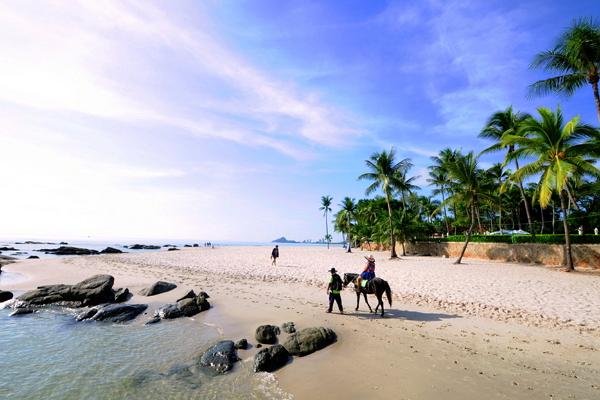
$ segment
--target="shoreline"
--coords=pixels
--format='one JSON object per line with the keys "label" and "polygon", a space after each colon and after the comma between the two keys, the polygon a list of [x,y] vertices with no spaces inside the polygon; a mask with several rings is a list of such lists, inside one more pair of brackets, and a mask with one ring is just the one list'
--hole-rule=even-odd
{"label": "shoreline", "polygon": [[[600,350],[597,344],[598,330],[572,329],[574,325],[555,323],[526,326],[509,317],[493,319],[486,318],[486,313],[471,306],[450,312],[449,305],[406,295],[399,284],[391,283],[395,296],[387,317],[382,319],[366,312],[361,299],[362,310],[354,313],[355,295],[347,288],[342,294],[347,315],[325,314],[326,298],[324,287],[327,275],[325,266],[335,261],[337,269],[346,273],[365,253],[357,252],[348,257],[338,249],[327,250],[287,249],[277,268],[271,268],[263,249],[231,248],[210,250],[188,249],[177,252],[113,255],[22,261],[7,266],[5,270],[21,273],[29,279],[9,286],[0,281],[0,288],[26,290],[42,284],[74,283],[96,273],[109,273],[115,276],[115,287],[126,286],[135,294],[131,301],[148,303],[152,308],[170,302],[189,289],[204,290],[210,294],[213,309],[199,315],[197,319],[218,326],[224,337],[236,340],[245,336],[252,344],[254,329],[261,324],[277,324],[293,320],[298,328],[312,326],[327,326],[338,332],[339,342],[309,356],[297,359],[274,373],[282,389],[298,399],[310,398],[316,395],[338,398],[361,397],[376,398],[479,399],[478,385],[490,386],[496,394],[518,399],[549,396],[564,397],[571,395],[588,398],[600,395],[600,390],[592,384],[600,373]],[[420,268],[439,268],[422,263],[439,261],[431,257],[406,257],[397,261],[382,260],[383,254],[373,252],[377,259],[378,275],[384,277],[409,276],[393,269]],[[135,297],[138,289],[158,279],[178,283],[178,289],[151,298]],[[251,359],[257,350],[253,348],[238,354],[245,360]],[[507,264],[487,263],[489,270],[505,270]],[[467,260],[468,265],[455,268],[477,269],[478,260]],[[344,387],[328,387],[322,382],[339,382],[348,381]],[[534,272],[562,277],[567,275],[547,270]],[[494,289],[492,285],[476,287],[480,291]],[[442,276],[444,282],[452,286],[453,280]],[[525,269],[537,267],[518,266]]]}

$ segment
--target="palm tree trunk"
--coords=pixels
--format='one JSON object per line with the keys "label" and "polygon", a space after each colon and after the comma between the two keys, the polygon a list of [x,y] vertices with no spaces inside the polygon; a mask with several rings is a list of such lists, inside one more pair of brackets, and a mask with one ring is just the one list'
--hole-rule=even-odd
{"label": "palm tree trunk", "polygon": [[444,188],[442,184],[441,188],[441,192],[443,203],[442,201],[443,207],[444,217],[447,233],[448,236],[450,232],[448,222],[447,211],[445,201],[445,199]]}
{"label": "palm tree trunk", "polygon": [[573,261],[572,258],[571,245],[568,227],[567,217],[566,210],[565,191],[561,190],[559,193],[560,200],[561,202],[561,206],[563,210],[563,221],[565,240],[565,247],[566,269],[568,271],[574,271]]}
{"label": "palm tree trunk", "polygon": [[544,226],[545,222],[544,215],[544,210],[540,203],[540,207],[541,223],[541,227],[540,234],[543,234],[544,232]]}
{"label": "palm tree trunk", "polygon": [[478,231],[480,235],[482,231],[483,231],[480,218],[480,214],[479,207],[477,207],[476,212],[477,221],[478,225]]}
{"label": "palm tree trunk", "polygon": [[597,115],[600,122],[600,97],[598,85],[598,77],[597,75],[595,81],[592,81],[592,84],[594,96],[596,107]]}
{"label": "palm tree trunk", "polygon": [[388,213],[390,230],[391,253],[391,257],[392,259],[397,258],[398,258],[395,248],[395,239],[392,220],[392,213],[390,201],[389,196],[390,195],[386,193],[386,200],[388,209]]}
{"label": "palm tree trunk", "polygon": [[[528,221],[529,229],[529,233],[535,236],[535,232],[533,230],[532,220],[530,207],[525,194],[521,180],[518,180],[517,182],[520,193],[523,201],[525,205],[525,208]],[[515,157],[515,165],[518,171],[519,167],[518,161]],[[518,228],[521,229],[520,227]],[[520,221],[519,224],[520,225]]]}
{"label": "palm tree trunk", "polygon": [[503,228],[502,227],[502,199],[500,194],[499,201],[499,229],[501,232]]}
{"label": "palm tree trunk", "polygon": [[575,197],[573,194],[573,190],[567,182],[566,189],[566,191],[569,198],[569,208],[571,204],[572,204],[577,211],[581,211],[581,209],[578,205],[576,201]]}
{"label": "palm tree trunk", "polygon": [[347,219],[348,227],[348,231],[347,235],[348,245],[347,253],[351,253],[352,243],[351,239],[350,226],[350,220],[349,215]]}
{"label": "palm tree trunk", "polygon": [[471,220],[469,229],[466,236],[465,242],[458,259],[456,260],[454,264],[461,264],[462,259],[465,253],[467,247],[470,240],[473,229],[475,222],[475,213],[473,205],[471,205]]}
{"label": "palm tree trunk", "polygon": [[328,227],[328,223],[327,210],[325,210],[326,228],[326,235],[325,239],[327,243],[327,249],[329,249],[329,240]]}
{"label": "palm tree trunk", "polygon": [[552,234],[555,234],[555,204],[553,200],[552,203]]}

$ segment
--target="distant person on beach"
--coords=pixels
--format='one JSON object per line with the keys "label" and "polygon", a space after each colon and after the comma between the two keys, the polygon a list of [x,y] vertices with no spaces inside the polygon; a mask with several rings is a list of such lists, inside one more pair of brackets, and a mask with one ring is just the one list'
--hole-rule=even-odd
{"label": "distant person on beach", "polygon": [[334,301],[336,302],[340,312],[340,314],[344,314],[343,310],[341,296],[341,291],[343,287],[343,283],[341,277],[337,273],[336,268],[331,268],[329,272],[331,273],[331,277],[327,288],[327,292],[329,295],[329,307],[326,313],[331,313],[333,308]]}
{"label": "distant person on beach", "polygon": [[364,269],[360,276],[358,277],[357,282],[357,287],[360,289],[363,280],[366,281],[370,280],[374,278],[375,278],[375,260],[374,258],[371,254],[369,257],[365,257],[366,261],[367,261]]}
{"label": "distant person on beach", "polygon": [[279,252],[278,245],[276,245],[275,248],[274,247],[271,254],[272,264],[274,266],[276,266],[277,259],[279,256]]}
{"label": "distant person on beach", "polygon": [[598,231],[599,232],[597,227],[595,228],[594,229],[594,234],[597,235],[598,235]]}

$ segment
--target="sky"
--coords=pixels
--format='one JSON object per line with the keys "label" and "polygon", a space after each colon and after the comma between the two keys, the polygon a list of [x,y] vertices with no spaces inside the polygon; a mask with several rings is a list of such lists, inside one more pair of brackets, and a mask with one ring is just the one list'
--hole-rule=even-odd
{"label": "sky", "polygon": [[[394,147],[399,158],[410,158],[415,166],[411,171],[426,195],[429,158],[445,147],[479,151],[488,144],[476,137],[489,115],[512,104],[515,109],[533,113],[537,107],[561,107],[568,118],[579,114],[584,122],[597,125],[591,88],[586,86],[572,97],[528,97],[527,86],[548,74],[528,68],[535,53],[549,49],[575,18],[600,16],[598,0],[562,1],[535,0],[507,1],[382,1],[342,0],[338,1],[222,0],[192,1],[0,1],[0,180],[2,184],[0,238],[171,239],[269,241],[281,236],[298,240],[323,238],[326,224],[319,208],[321,195],[332,195],[336,212],[343,197],[363,198],[366,183],[356,178],[365,171],[364,161],[375,152]],[[484,167],[499,160],[497,155],[481,158]]]}

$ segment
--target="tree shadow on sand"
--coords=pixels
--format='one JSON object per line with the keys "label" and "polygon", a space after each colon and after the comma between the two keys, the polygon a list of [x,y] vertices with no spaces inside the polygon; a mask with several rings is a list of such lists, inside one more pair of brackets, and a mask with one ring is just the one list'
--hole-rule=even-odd
{"label": "tree shadow on sand", "polygon": [[[411,321],[426,322],[439,322],[447,319],[462,318],[461,316],[455,314],[433,313],[426,313],[415,311],[392,309],[386,309],[385,312],[384,319],[399,319]],[[361,319],[380,319],[381,317],[379,313],[371,313],[358,310],[360,311],[353,311],[347,314],[348,315],[357,317]]]}

